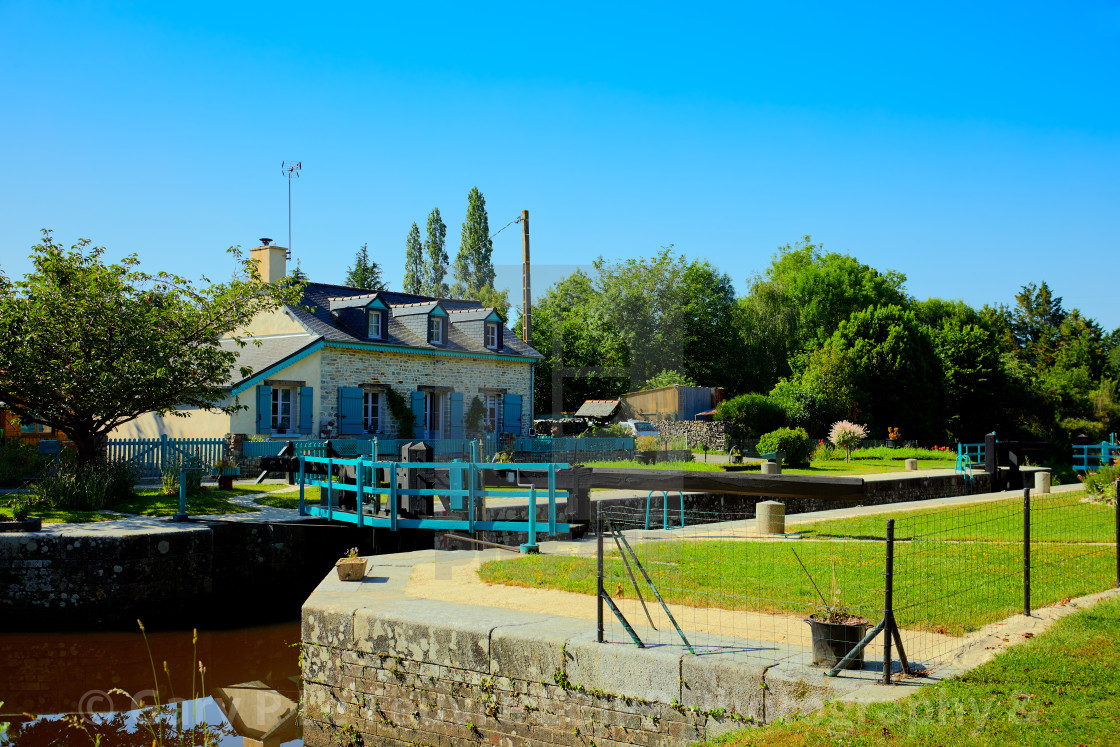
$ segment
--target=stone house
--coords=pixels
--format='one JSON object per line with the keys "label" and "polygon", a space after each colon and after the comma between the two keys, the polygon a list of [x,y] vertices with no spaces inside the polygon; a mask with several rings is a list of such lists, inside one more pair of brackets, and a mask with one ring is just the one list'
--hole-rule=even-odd
{"label": "stone house", "polygon": [[[400,427],[389,411],[389,391],[400,395],[416,417],[418,438],[463,438],[465,414],[476,396],[484,403],[487,430],[503,434],[525,435],[532,424],[533,365],[541,356],[504,325],[496,311],[475,301],[437,298],[309,282],[301,305],[258,315],[246,330],[254,338],[239,349],[232,340],[223,343],[240,355],[232,371],[227,402],[242,406],[233,416],[215,411],[179,411],[176,416],[146,415],[115,430],[111,437],[215,437],[229,433],[280,439],[398,436]],[[285,275],[286,248],[266,245],[250,251],[265,282],[275,282]],[[253,369],[250,376],[240,376],[242,365]]]}

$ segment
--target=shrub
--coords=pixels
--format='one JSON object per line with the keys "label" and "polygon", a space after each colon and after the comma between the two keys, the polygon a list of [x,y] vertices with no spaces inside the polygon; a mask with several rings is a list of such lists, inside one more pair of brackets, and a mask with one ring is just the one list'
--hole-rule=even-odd
{"label": "shrub", "polygon": [[786,425],[785,411],[779,403],[766,395],[760,394],[745,394],[720,403],[716,409],[715,419],[732,423],[737,437],[755,438]]}
{"label": "shrub", "polygon": [[635,438],[635,449],[639,451],[658,451],[660,448],[660,443],[656,437],[650,436],[644,436]]}
{"label": "shrub", "polygon": [[67,510],[99,510],[116,501],[132,497],[137,477],[135,467],[127,462],[97,462],[81,466],[70,463],[62,464],[58,470],[52,471],[32,485],[32,492],[40,502],[54,509]]}
{"label": "shrub", "polygon": [[38,444],[18,438],[5,438],[0,435],[0,485],[17,485],[41,473],[44,468],[50,463],[52,456],[38,454]]}
{"label": "shrub", "polygon": [[779,428],[763,435],[760,439],[756,448],[759,454],[783,451],[786,455],[786,462],[793,465],[809,464],[811,459],[812,443],[806,431],[800,427],[795,429],[785,428]]}
{"label": "shrub", "polygon": [[400,438],[412,438],[417,424],[417,419],[408,402],[402,394],[392,389],[386,389],[386,400],[391,416],[398,424],[398,434]]}
{"label": "shrub", "polygon": [[1116,498],[1116,482],[1120,477],[1120,464],[1115,463],[1111,466],[1101,467],[1096,473],[1090,473],[1084,476],[1078,475],[1078,479],[1083,481],[1086,491],[1095,498],[1110,502]]}
{"label": "shrub", "polygon": [[195,495],[202,491],[201,483],[202,479],[202,460],[194,456],[178,462],[169,462],[163,465],[161,470],[162,494],[167,495],[175,495],[179,494],[180,476],[180,471],[183,466],[188,468],[185,478],[186,495]]}
{"label": "shrub", "polygon": [[846,460],[850,461],[852,449],[858,446],[867,434],[866,427],[846,420],[834,422],[830,430],[829,439],[836,446],[846,449]]}
{"label": "shrub", "polygon": [[623,425],[617,423],[590,428],[578,436],[581,438],[629,438],[634,436],[633,432]]}
{"label": "shrub", "polygon": [[837,458],[837,447],[828,441],[822,439],[818,440],[814,448],[813,457],[814,460],[832,460]]}

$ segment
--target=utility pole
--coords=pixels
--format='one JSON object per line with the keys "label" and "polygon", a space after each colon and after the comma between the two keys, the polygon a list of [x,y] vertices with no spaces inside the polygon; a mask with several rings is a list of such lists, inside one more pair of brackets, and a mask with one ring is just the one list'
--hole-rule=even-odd
{"label": "utility pole", "polygon": [[286,259],[290,260],[292,256],[291,210],[291,183],[293,175],[298,178],[300,174],[301,162],[297,161],[295,162],[287,161],[282,163],[282,174],[286,174],[288,181],[288,190],[289,236],[287,256]]}
{"label": "utility pole", "polygon": [[530,343],[531,321],[530,265],[529,212],[523,209],[521,220],[523,232],[523,338],[526,343]]}

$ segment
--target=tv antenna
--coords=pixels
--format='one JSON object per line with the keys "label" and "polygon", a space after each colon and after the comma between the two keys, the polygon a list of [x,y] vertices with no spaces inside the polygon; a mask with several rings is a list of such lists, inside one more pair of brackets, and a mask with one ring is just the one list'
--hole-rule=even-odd
{"label": "tv antenna", "polygon": [[299,179],[301,167],[301,161],[284,161],[282,164],[282,174],[287,176],[288,182],[288,192],[289,232],[289,238],[286,259],[291,261],[292,255],[291,218],[291,184],[293,176]]}

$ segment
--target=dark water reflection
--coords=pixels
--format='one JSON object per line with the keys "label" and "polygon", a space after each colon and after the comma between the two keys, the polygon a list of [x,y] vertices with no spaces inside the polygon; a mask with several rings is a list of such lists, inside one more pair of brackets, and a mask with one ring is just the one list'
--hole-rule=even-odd
{"label": "dark water reflection", "polygon": [[[123,689],[147,707],[154,703],[153,659],[162,703],[178,700],[167,713],[168,734],[202,721],[212,725],[216,743],[228,747],[239,745],[301,745],[294,711],[299,700],[299,622],[293,622],[238,630],[199,631],[195,648],[190,630],[148,633],[151,661],[141,633],[0,633],[0,722],[10,722],[8,733],[0,742],[21,746],[92,744],[90,737],[61,720],[63,714],[77,714],[92,733],[104,733],[102,745],[152,745],[151,735],[140,726],[141,713],[129,698],[109,691]],[[163,744],[200,744],[201,736],[195,732],[183,739],[167,738]],[[205,667],[205,685],[201,683],[198,661]],[[42,717],[33,721],[23,714]]]}

